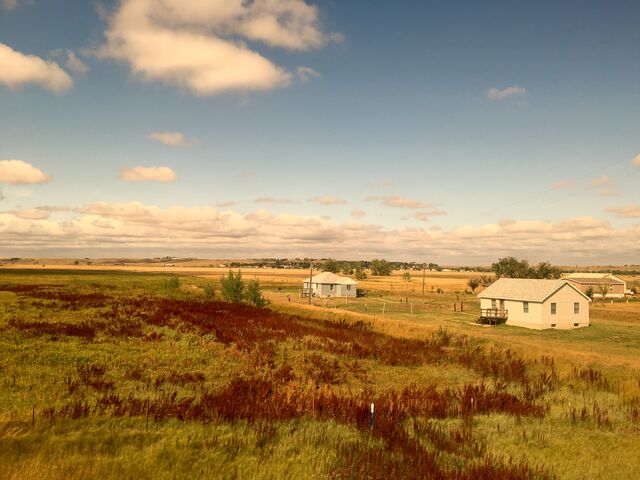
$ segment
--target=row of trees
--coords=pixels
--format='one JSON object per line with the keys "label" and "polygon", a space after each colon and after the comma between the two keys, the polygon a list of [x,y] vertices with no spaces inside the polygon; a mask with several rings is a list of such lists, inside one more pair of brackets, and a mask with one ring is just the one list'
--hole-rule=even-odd
{"label": "row of trees", "polygon": [[[340,272],[347,275],[355,275],[356,279],[361,280],[366,279],[367,275],[365,271],[365,262],[359,262],[337,261],[333,259],[327,259],[322,265],[322,270],[334,273],[338,273]],[[391,275],[393,269],[393,265],[385,259],[375,259],[368,263],[372,275],[377,276],[387,276]]]}

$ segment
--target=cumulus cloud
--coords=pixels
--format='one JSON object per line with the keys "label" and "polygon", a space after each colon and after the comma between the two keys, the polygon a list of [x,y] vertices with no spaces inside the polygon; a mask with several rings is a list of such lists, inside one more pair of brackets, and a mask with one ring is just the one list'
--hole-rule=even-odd
{"label": "cumulus cloud", "polygon": [[463,225],[450,229],[413,227],[393,229],[349,220],[343,224],[318,216],[273,213],[263,209],[245,214],[204,206],[177,206],[166,208],[135,202],[118,203],[98,202],[71,211],[73,218],[55,219],[40,212],[0,212],[0,229],[4,255],[32,251],[45,255],[50,250],[77,252],[79,247],[105,255],[116,252],[125,256],[128,252],[172,251],[203,256],[229,255],[248,256],[302,256],[312,250],[315,256],[353,257],[353,251],[363,258],[382,256],[395,259],[438,258],[452,262],[489,262],[506,255],[569,262],[594,262],[600,259],[629,263],[640,255],[640,224],[627,228],[615,228],[607,221],[589,217],[571,218],[556,222],[537,220],[508,220],[482,225]]}
{"label": "cumulus cloud", "polygon": [[197,141],[194,139],[187,139],[183,133],[179,132],[163,131],[165,132],[153,132],[147,136],[148,138],[168,146],[175,147],[182,147],[189,146],[195,143]]}
{"label": "cumulus cloud", "polygon": [[317,49],[336,38],[322,30],[317,7],[300,0],[257,0],[250,2],[238,0],[124,0],[108,21],[109,25],[105,34],[106,42],[98,51],[99,56],[127,63],[134,74],[146,81],[158,81],[187,90],[197,95],[211,95],[233,90],[266,90],[288,85],[291,80],[291,74],[250,47],[242,39],[264,43],[269,46],[295,50]]}
{"label": "cumulus cloud", "polygon": [[606,175],[604,175],[589,181],[588,188],[596,191],[599,196],[606,197],[617,196],[620,194],[620,190],[616,182]]}
{"label": "cumulus cloud", "polygon": [[20,184],[37,184],[48,183],[51,179],[51,177],[38,168],[28,163],[21,160],[0,160],[0,183],[6,183],[15,185]]}
{"label": "cumulus cloud", "polygon": [[337,197],[331,196],[321,196],[315,197],[310,199],[309,201],[315,203],[328,206],[333,205],[343,205],[347,203],[346,200]]}
{"label": "cumulus cloud", "polygon": [[303,83],[308,81],[313,78],[318,78],[321,76],[320,73],[309,67],[301,66],[296,69],[297,76]]}
{"label": "cumulus cloud", "polygon": [[573,182],[566,180],[561,180],[556,182],[555,182],[549,187],[553,190],[558,190],[565,189],[571,186]]}
{"label": "cumulus cloud", "polygon": [[69,89],[73,86],[73,81],[69,75],[56,63],[52,61],[47,61],[37,56],[25,54],[17,51],[5,44],[0,43],[0,83],[4,84],[12,89],[17,89],[24,85],[31,84],[37,85],[54,93],[61,93]]}
{"label": "cumulus cloud", "polygon": [[1,0],[0,4],[5,10],[10,11],[17,9],[20,6],[29,2],[31,0]]}
{"label": "cumulus cloud", "polygon": [[417,209],[430,208],[434,206],[428,203],[403,197],[397,196],[368,196],[365,201],[378,202],[385,206],[399,208]]}
{"label": "cumulus cloud", "polygon": [[147,167],[139,166],[130,168],[128,167],[122,169],[120,173],[120,178],[125,181],[148,181],[169,182],[177,181],[177,176],[171,168],[165,166],[153,167]]}
{"label": "cumulus cloud", "polygon": [[615,214],[621,218],[640,218],[640,205],[631,205],[623,207],[610,207],[606,209],[607,212]]}
{"label": "cumulus cloud", "polygon": [[485,97],[493,101],[499,101],[515,97],[524,96],[526,93],[526,89],[516,86],[511,86],[504,88],[500,89],[495,87],[488,89],[485,93]]}
{"label": "cumulus cloud", "polygon": [[631,161],[632,164],[636,166],[640,166],[640,153],[634,157]]}
{"label": "cumulus cloud", "polygon": [[67,53],[66,67],[73,71],[77,73],[82,74],[86,73],[89,69],[88,65],[84,62],[77,56],[75,52],[68,50]]}

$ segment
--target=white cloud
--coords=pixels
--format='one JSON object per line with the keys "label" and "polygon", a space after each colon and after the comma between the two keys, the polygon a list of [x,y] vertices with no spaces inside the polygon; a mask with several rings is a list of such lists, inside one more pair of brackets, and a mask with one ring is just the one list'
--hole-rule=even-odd
{"label": "white cloud", "polygon": [[149,167],[137,166],[139,167],[123,168],[120,173],[120,178],[125,181],[147,181],[170,182],[177,180],[177,176],[171,168],[165,166],[153,167]]}
{"label": "white cloud", "polygon": [[386,206],[390,207],[401,208],[417,209],[430,208],[434,206],[428,203],[403,197],[397,196],[370,196],[366,198],[366,201],[376,201]]}
{"label": "white cloud", "polygon": [[66,64],[69,69],[79,74],[83,74],[87,72],[89,68],[86,63],[85,63],[77,56],[75,52],[68,50],[67,53],[67,59]]}
{"label": "white cloud", "polygon": [[168,146],[177,147],[182,147],[189,146],[197,142],[195,139],[187,139],[182,132],[172,132],[166,131],[164,132],[154,132],[148,135],[149,139],[162,143]]}
{"label": "white cloud", "polygon": [[327,206],[334,205],[343,205],[347,203],[344,199],[332,196],[321,196],[315,197],[310,199],[310,202],[316,203]]}
{"label": "white cloud", "polygon": [[322,217],[272,213],[263,209],[247,214],[230,211],[221,212],[217,208],[205,206],[163,208],[138,202],[118,203],[98,202],[71,211],[74,217],[61,219],[45,218],[45,213],[0,212],[0,236],[4,241],[0,249],[3,255],[31,251],[44,255],[52,251],[78,252],[80,248],[104,255],[117,252],[120,256],[132,252],[175,252],[182,255],[215,256],[303,256],[310,251],[317,257],[353,258],[354,252],[361,258],[385,257],[390,259],[407,260],[429,257],[454,263],[477,262],[488,263],[506,255],[571,263],[593,263],[601,259],[630,263],[640,255],[640,225],[624,228],[614,228],[609,222],[591,217],[571,218],[557,222],[534,220],[504,220],[497,223],[481,225],[463,225],[447,230],[436,228],[411,228],[389,229],[381,225],[367,224],[351,220],[341,223]]}
{"label": "white cloud", "polygon": [[561,180],[556,182],[555,182],[549,187],[553,190],[558,190],[565,189],[571,186],[573,182],[566,180]]}
{"label": "white cloud", "polygon": [[640,205],[631,205],[623,207],[610,207],[606,209],[607,212],[616,214],[619,218],[640,218]]}
{"label": "white cloud", "polygon": [[10,11],[17,9],[18,7],[28,3],[31,3],[31,0],[1,0],[0,4],[5,10]]}
{"label": "white cloud", "polygon": [[616,182],[606,175],[604,175],[589,181],[588,188],[596,191],[599,196],[605,197],[609,197],[616,196],[620,195],[620,190]]}
{"label": "white cloud", "polygon": [[259,197],[254,200],[254,203],[263,204],[270,204],[268,203],[277,204],[289,204],[298,203],[297,201],[290,199],[286,198],[268,197]]}
{"label": "white cloud", "polygon": [[485,93],[487,98],[493,101],[499,101],[514,97],[523,96],[526,94],[526,89],[516,86],[510,86],[505,88],[500,89],[495,87],[488,89]]}
{"label": "white cloud", "polygon": [[41,58],[34,55],[24,54],[13,49],[6,44],[0,43],[0,82],[12,89],[16,89],[27,84],[34,84],[46,89],[55,93],[61,93],[69,89],[73,86],[73,81],[69,75],[56,63],[52,61],[46,61]]}
{"label": "white cloud", "polygon": [[116,12],[111,16],[106,34],[106,42],[98,52],[99,56],[127,63],[134,74],[147,81],[158,81],[188,90],[197,95],[211,95],[233,90],[266,90],[288,85],[291,80],[291,74],[242,42],[240,38],[261,42],[270,46],[296,50],[305,50],[321,47],[335,38],[322,31],[317,7],[307,4],[302,0],[256,0],[250,3],[239,0],[123,0]]}
{"label": "white cloud", "polygon": [[435,208],[427,211],[418,211],[413,214],[413,218],[420,221],[425,222],[429,221],[434,216],[446,215],[446,212],[443,210]]}
{"label": "white cloud", "polygon": [[296,72],[299,78],[303,83],[308,81],[313,78],[318,78],[321,76],[320,73],[309,67],[301,66],[297,68]]}
{"label": "white cloud", "polygon": [[632,164],[636,166],[640,166],[640,153],[634,157],[631,161]]}
{"label": "white cloud", "polygon": [[355,209],[351,210],[351,216],[356,219],[360,219],[364,217],[366,214],[366,212],[364,210],[360,209]]}
{"label": "white cloud", "polygon": [[244,178],[252,178],[256,176],[256,172],[254,171],[247,170],[240,172],[240,176]]}
{"label": "white cloud", "polygon": [[37,184],[48,183],[52,178],[38,168],[28,163],[21,160],[0,160],[0,183],[17,184]]}

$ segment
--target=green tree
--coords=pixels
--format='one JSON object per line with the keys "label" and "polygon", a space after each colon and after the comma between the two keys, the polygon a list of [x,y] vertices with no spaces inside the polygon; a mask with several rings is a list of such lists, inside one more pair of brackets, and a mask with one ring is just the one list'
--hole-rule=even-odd
{"label": "green tree", "polygon": [[412,281],[411,280],[411,275],[409,271],[405,271],[403,274],[403,281],[408,282]]}
{"label": "green tree", "polygon": [[593,298],[594,292],[593,288],[590,285],[586,290],[585,294],[590,298]]}
{"label": "green tree", "polygon": [[392,266],[389,262],[384,259],[373,259],[370,266],[372,274],[376,276],[387,276],[391,275],[392,270]]}
{"label": "green tree", "polygon": [[325,271],[333,273],[337,273],[339,268],[338,263],[333,259],[328,259],[323,263],[322,267],[323,271]]}
{"label": "green tree", "polygon": [[555,279],[560,278],[561,273],[559,268],[553,266],[548,262],[540,262],[537,267],[533,269],[533,273],[532,277],[540,279]]}
{"label": "green tree", "polygon": [[499,260],[498,262],[492,264],[492,269],[495,273],[497,278],[505,277],[510,278],[529,278],[531,271],[529,264],[526,260],[519,261],[514,257],[510,256]]}
{"label": "green tree", "polygon": [[362,262],[358,262],[355,267],[355,274],[356,280],[363,280],[367,278],[367,275],[363,267]]}
{"label": "green tree", "polygon": [[481,284],[481,279],[476,277],[470,278],[467,284],[471,290],[473,293],[477,287]]}
{"label": "green tree", "polygon": [[268,305],[268,301],[264,298],[262,294],[260,285],[258,280],[252,280],[247,283],[247,286],[245,296],[245,300],[250,304],[255,307],[259,308],[263,308]]}
{"label": "green tree", "polygon": [[245,284],[242,279],[242,275],[239,269],[235,275],[232,270],[229,270],[228,275],[221,277],[220,286],[222,298],[226,301],[235,303],[243,301],[244,295]]}

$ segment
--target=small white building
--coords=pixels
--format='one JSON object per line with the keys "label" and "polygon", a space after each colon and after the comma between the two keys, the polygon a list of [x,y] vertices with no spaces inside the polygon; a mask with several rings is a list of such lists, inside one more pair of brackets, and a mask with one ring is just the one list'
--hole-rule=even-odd
{"label": "small white building", "polygon": [[508,325],[512,325],[535,329],[544,329],[548,328],[569,329],[589,326],[589,307],[590,299],[570,282],[564,279],[554,280],[500,278],[479,294],[481,311],[481,320],[496,319],[504,319]]}
{"label": "small white building", "polygon": [[342,277],[330,272],[324,272],[304,280],[303,287],[303,296],[307,296],[311,292],[312,297],[356,297],[357,293],[357,282],[349,277]]}

